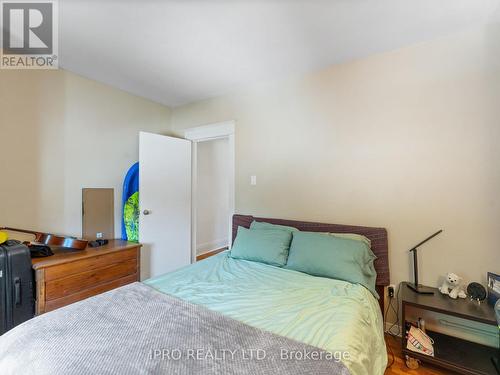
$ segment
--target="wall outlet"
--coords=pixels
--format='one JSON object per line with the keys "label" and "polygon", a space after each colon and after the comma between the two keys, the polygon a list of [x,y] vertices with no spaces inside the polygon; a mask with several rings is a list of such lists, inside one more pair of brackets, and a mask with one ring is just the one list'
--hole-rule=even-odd
{"label": "wall outlet", "polygon": [[250,184],[253,186],[257,185],[257,179],[255,175],[252,175],[250,179]]}
{"label": "wall outlet", "polygon": [[395,292],[395,285],[392,284],[388,286],[387,291],[389,298],[394,298]]}
{"label": "wall outlet", "polygon": [[96,232],[96,238],[98,239],[102,239],[103,237],[103,233],[102,232],[98,232],[97,234]]}

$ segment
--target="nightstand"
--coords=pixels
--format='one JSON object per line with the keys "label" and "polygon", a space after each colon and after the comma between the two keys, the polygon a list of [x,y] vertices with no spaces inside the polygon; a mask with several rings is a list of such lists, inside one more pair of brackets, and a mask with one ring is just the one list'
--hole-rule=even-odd
{"label": "nightstand", "polygon": [[[491,360],[492,357],[497,355],[499,349],[464,340],[459,338],[427,330],[427,334],[434,340],[434,357],[417,353],[407,349],[406,336],[404,331],[402,337],[402,350],[404,355],[450,370],[463,374],[488,375],[498,375]],[[485,300],[480,305],[468,299],[452,299],[448,296],[441,294],[438,289],[433,288],[435,295],[427,295],[417,294],[407,287],[406,283],[402,283],[401,287],[402,303],[402,328],[406,327],[406,310],[410,306],[423,310],[431,311],[485,324],[497,326],[494,310]]]}
{"label": "nightstand", "polygon": [[81,251],[54,249],[54,255],[49,257],[32,259],[33,268],[35,272],[36,288],[36,315],[44,313],[107,291],[139,280],[140,274],[140,244],[117,240],[110,240],[107,245],[94,248],[89,248]]}

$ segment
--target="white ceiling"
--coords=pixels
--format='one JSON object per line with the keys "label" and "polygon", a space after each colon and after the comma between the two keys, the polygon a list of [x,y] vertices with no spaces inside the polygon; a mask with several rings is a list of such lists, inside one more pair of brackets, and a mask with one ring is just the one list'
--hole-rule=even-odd
{"label": "white ceiling", "polygon": [[500,21],[500,0],[267,0],[179,0],[173,1],[133,0],[60,0],[60,64],[63,68],[167,105],[174,106],[222,94],[248,83],[301,74],[338,63],[415,43],[483,24]]}

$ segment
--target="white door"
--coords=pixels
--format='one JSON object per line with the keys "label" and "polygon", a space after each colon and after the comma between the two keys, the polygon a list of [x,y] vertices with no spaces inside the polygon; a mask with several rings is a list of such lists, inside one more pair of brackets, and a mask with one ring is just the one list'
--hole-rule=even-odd
{"label": "white door", "polygon": [[191,141],[144,132],[140,132],[139,141],[139,205],[140,209],[139,230],[139,239],[143,246],[141,253],[141,280],[163,274],[191,263]]}

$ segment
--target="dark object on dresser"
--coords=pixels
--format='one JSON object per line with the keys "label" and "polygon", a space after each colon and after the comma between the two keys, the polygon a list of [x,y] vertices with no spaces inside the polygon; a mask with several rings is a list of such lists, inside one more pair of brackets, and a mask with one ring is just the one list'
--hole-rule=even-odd
{"label": "dark object on dresser", "polygon": [[[462,374],[489,375],[496,375],[497,373],[490,358],[497,355],[498,349],[468,341],[455,337],[427,330],[425,331],[434,341],[434,358],[421,354],[406,349],[406,335],[402,334],[402,351],[404,355]],[[457,317],[468,320],[496,326],[497,322],[493,308],[487,304],[479,305],[467,299],[452,299],[440,293],[435,289],[435,295],[427,295],[417,294],[405,287],[401,288],[402,296],[402,314],[403,328],[408,322],[406,318],[407,307],[412,307]]]}
{"label": "dark object on dresser", "polygon": [[46,257],[54,255],[52,251],[49,246],[43,245],[30,244],[26,246],[28,246],[32,258],[39,258]]}
{"label": "dark object on dresser", "polygon": [[18,241],[10,240],[0,245],[0,335],[16,326],[30,319],[34,316],[34,284],[30,253],[29,249],[23,244]]}
{"label": "dark object on dresser", "polygon": [[431,239],[440,234],[443,230],[439,230],[425,239],[408,251],[413,253],[414,278],[414,283],[412,284],[408,283],[407,286],[416,293],[421,294],[433,294],[434,292],[431,288],[423,286],[418,283],[418,260],[417,251],[418,247],[422,245]]}
{"label": "dark object on dresser", "polygon": [[103,246],[108,244],[109,242],[109,240],[105,239],[96,239],[98,240],[90,241],[88,244],[88,246],[92,248],[97,247]]}

